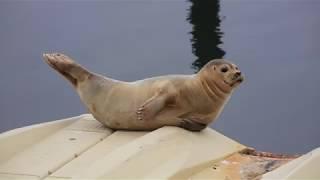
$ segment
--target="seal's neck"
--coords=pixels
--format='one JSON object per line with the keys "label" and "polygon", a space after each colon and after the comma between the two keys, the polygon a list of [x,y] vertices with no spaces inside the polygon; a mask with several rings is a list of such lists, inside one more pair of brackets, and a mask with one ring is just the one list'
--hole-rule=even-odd
{"label": "seal's neck", "polygon": [[197,78],[203,88],[207,94],[212,100],[217,101],[223,102],[225,100],[229,97],[232,92],[224,89],[220,86],[219,86],[218,82],[215,81],[215,79],[211,79],[207,78],[203,75],[201,74],[197,74],[198,78]]}

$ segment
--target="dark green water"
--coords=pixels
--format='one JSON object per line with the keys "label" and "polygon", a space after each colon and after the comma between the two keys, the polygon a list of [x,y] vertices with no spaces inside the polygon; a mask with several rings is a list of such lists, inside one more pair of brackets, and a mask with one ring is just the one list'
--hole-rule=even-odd
{"label": "dark green water", "polygon": [[89,69],[116,79],[131,81],[164,74],[193,74],[210,59],[224,57],[235,62],[246,76],[246,80],[234,94],[218,121],[213,124],[213,128],[242,143],[265,151],[299,153],[303,153],[320,146],[320,119],[318,113],[320,109],[320,78],[319,74],[320,38],[320,1],[312,0],[293,0],[253,1],[249,0],[203,1],[116,1],[62,1],[58,2],[48,1],[0,1],[0,8],[0,115],[0,132],[23,126],[77,115],[86,112],[75,92],[69,84],[54,72],[42,61],[41,56],[43,52],[62,52],[68,54]]}

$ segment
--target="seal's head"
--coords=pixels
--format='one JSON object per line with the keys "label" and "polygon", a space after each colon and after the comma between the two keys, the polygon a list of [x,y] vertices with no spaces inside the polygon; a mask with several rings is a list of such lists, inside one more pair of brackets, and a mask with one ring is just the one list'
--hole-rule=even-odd
{"label": "seal's head", "polygon": [[200,71],[201,76],[204,77],[209,84],[217,86],[222,90],[227,92],[232,90],[238,86],[244,80],[244,76],[236,65],[226,60],[222,59],[214,59],[216,60],[212,60],[205,65]]}

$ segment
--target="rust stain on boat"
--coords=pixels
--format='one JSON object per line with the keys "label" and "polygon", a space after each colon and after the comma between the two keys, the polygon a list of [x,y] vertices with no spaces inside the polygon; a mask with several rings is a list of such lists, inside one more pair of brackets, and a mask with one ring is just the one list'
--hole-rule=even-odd
{"label": "rust stain on boat", "polygon": [[277,154],[265,152],[257,151],[251,148],[249,148],[242,151],[233,154],[217,162],[213,163],[210,167],[203,170],[196,174],[189,179],[200,179],[203,177],[215,179],[234,180],[256,180],[261,179],[262,175],[266,173],[274,170],[279,167],[296,158],[300,156],[296,155]]}

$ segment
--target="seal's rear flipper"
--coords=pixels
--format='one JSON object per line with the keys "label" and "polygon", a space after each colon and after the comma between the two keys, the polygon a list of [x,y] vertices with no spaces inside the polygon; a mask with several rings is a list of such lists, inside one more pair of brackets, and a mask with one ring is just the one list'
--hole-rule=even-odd
{"label": "seal's rear flipper", "polygon": [[78,64],[73,61],[72,59],[65,55],[57,53],[52,53],[54,54],[43,54],[43,56],[45,60],[51,67],[57,71],[62,75],[68,80],[76,87],[79,82],[83,81],[88,77],[89,77],[91,73],[87,70]]}

